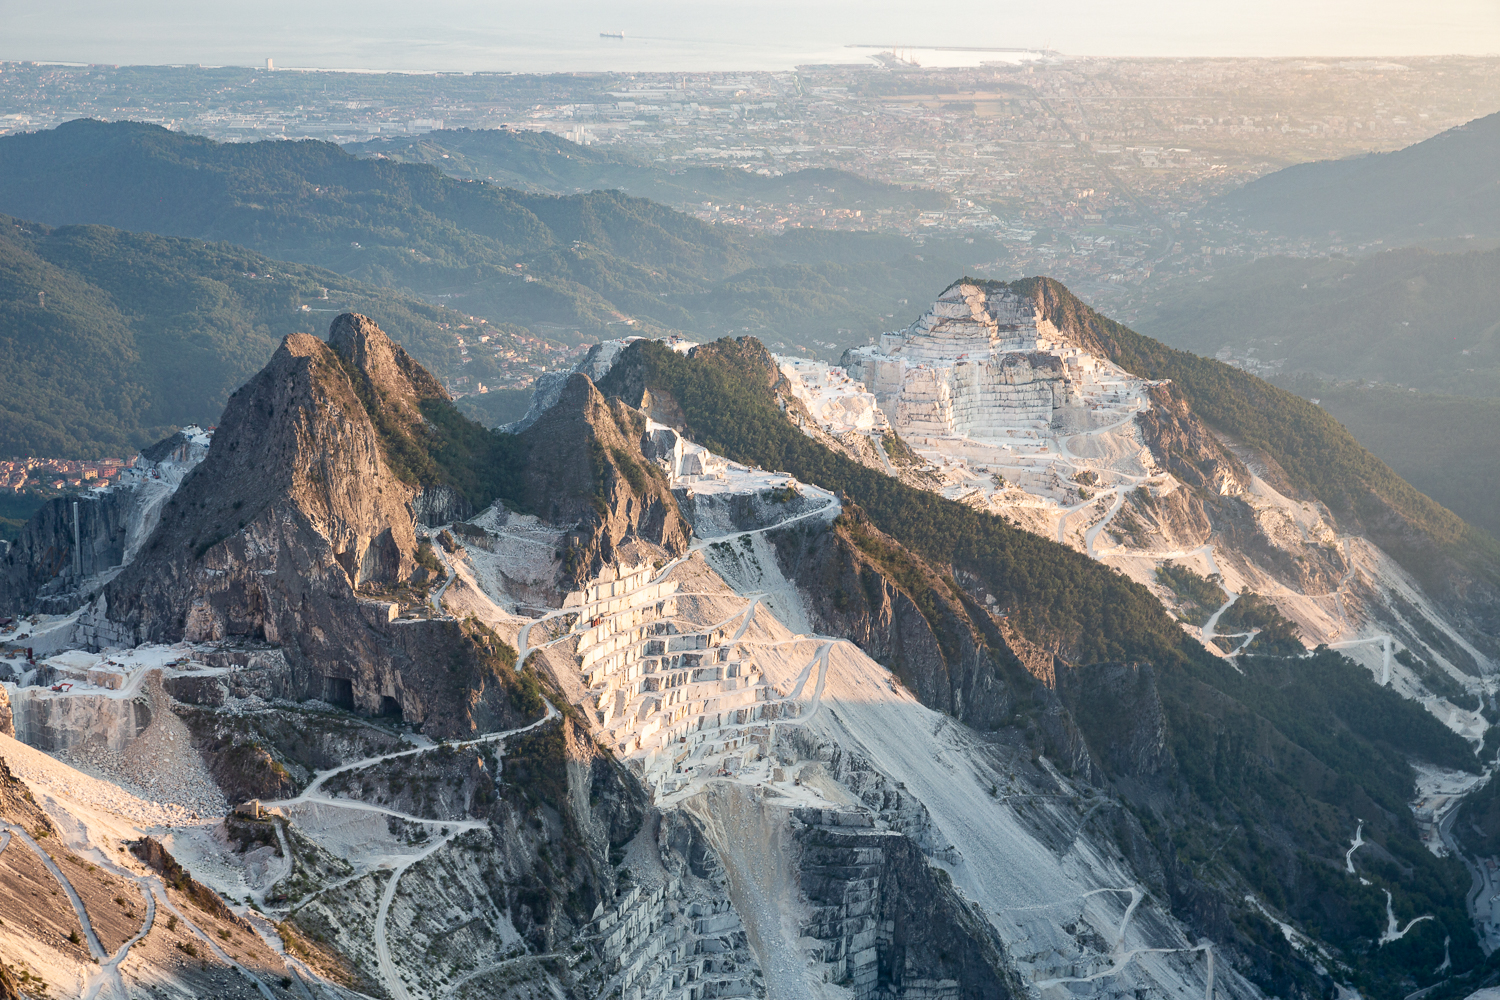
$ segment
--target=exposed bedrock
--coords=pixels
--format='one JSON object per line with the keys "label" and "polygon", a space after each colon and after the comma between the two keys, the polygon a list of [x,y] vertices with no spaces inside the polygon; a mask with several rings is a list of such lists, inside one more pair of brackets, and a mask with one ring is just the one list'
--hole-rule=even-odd
{"label": "exposed bedrock", "polygon": [[[18,540],[0,562],[0,613],[19,614],[36,612],[65,613],[81,605],[85,599],[79,588],[85,579],[120,565],[123,559],[133,517],[137,512],[132,489],[117,488],[73,497],[62,497],[48,501],[25,525]],[[74,503],[77,507],[78,566],[75,570]]]}
{"label": "exposed bedrock", "polygon": [[867,522],[859,508],[846,504],[844,515],[830,526],[819,522],[768,533],[782,570],[803,595],[813,626],[821,633],[844,636],[889,669],[924,703],[986,733],[1019,724],[1032,744],[1072,774],[1092,783],[1102,780],[1083,735],[1056,693],[1057,654],[1023,637],[1002,617],[991,613],[974,595],[985,590],[978,578],[961,571],[948,579]]}
{"label": "exposed bedrock", "polygon": [[[164,506],[159,524],[137,558],[108,586],[88,617],[97,642],[245,639],[282,647],[288,670],[280,695],[318,698],[373,714],[395,704],[410,721],[427,723],[435,736],[507,727],[522,717],[513,700],[514,674],[502,651],[456,620],[393,621],[388,604],[360,599],[363,586],[398,586],[413,574],[417,544],[412,503],[419,491],[390,471],[382,438],[392,427],[420,422],[419,400],[443,391],[397,346],[363,317],[339,317],[328,345],[308,335],[288,336],[265,369],[232,396],[208,455]],[[382,429],[377,430],[359,393],[379,393]]]}
{"label": "exposed bedrock", "polygon": [[1249,473],[1233,454],[1216,439],[1172,385],[1157,385],[1147,391],[1153,407],[1136,417],[1146,443],[1159,464],[1184,483],[1220,495],[1228,495],[1241,492],[1249,482]]}
{"label": "exposed bedrock", "polygon": [[152,712],[149,700],[144,697],[125,699],[99,695],[78,694],[63,698],[46,697],[46,689],[33,687],[18,690],[12,704],[14,736],[22,742],[47,752],[63,751],[87,743],[121,751],[151,724]]}
{"label": "exposed bedrock", "polygon": [[673,490],[682,514],[691,524],[696,535],[705,538],[765,528],[824,506],[827,502],[824,497],[810,497],[799,494],[789,497],[784,494],[760,493],[697,493],[688,485]]}
{"label": "exposed bedrock", "polygon": [[585,374],[571,374],[556,402],[520,436],[523,453],[519,506],[554,525],[577,525],[568,537],[563,570],[569,584],[575,587],[617,561],[621,544],[637,539],[654,543],[674,556],[686,550],[691,529],[679,511],[664,473],[643,455],[642,445],[648,442],[645,416],[616,400],[607,402]]}
{"label": "exposed bedrock", "polygon": [[1005,1000],[1027,994],[1006,961],[1004,946],[991,924],[955,891],[947,872],[929,863],[912,839],[890,830],[876,829],[872,817],[859,811],[801,808],[794,812],[795,837],[800,849],[800,886],[813,911],[798,929],[821,944],[812,956],[829,967],[831,980],[849,986],[857,1000],[881,997],[953,997],[965,1000]]}
{"label": "exposed bedrock", "polygon": [[155,524],[160,507],[186,473],[205,457],[208,435],[192,426],[142,450],[134,467],[114,486],[50,500],[24,525],[20,537],[0,558],[0,614],[41,613],[68,613],[86,603],[135,552]]}
{"label": "exposed bedrock", "polygon": [[412,499],[412,510],[415,521],[427,527],[433,527],[469,519],[475,512],[471,503],[455,488],[442,484],[426,487]]}

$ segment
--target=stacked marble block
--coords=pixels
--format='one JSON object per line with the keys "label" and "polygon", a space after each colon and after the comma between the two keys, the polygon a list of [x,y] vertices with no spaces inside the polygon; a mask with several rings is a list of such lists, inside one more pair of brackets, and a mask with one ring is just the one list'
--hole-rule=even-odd
{"label": "stacked marble block", "polygon": [[669,877],[664,884],[649,890],[635,886],[620,896],[615,907],[595,917],[588,929],[595,937],[598,950],[622,1000],[700,1000],[707,997],[753,996],[754,963],[742,923],[727,899],[698,899],[679,877]]}
{"label": "stacked marble block", "polygon": [[1056,331],[1036,317],[1029,302],[1008,293],[988,294],[974,285],[957,285],[945,292],[928,312],[905,332],[882,335],[880,345],[846,351],[843,362],[850,375],[862,379],[884,410],[893,414],[897,431],[907,437],[966,437],[981,440],[999,439],[1013,429],[1058,430],[1072,434],[1095,426],[1088,400],[1097,383],[1097,362],[1085,352],[1059,341]]}
{"label": "stacked marble block", "polygon": [[677,614],[677,583],[650,583],[650,566],[625,571],[618,580],[596,583],[583,593],[576,633],[579,670],[594,702],[595,719],[622,756],[646,752],[653,762],[669,762],[674,772],[682,752],[664,753],[694,737],[689,748],[701,756],[705,747],[740,740],[739,735],[718,732],[724,728],[753,725],[762,719],[769,690],[747,648],[734,642],[724,628],[683,634],[670,619]]}

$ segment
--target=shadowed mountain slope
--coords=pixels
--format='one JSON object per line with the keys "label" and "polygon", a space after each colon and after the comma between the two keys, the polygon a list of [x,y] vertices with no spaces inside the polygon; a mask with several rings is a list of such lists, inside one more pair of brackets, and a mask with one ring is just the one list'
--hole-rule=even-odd
{"label": "shadowed mountain slope", "polygon": [[1220,198],[1220,206],[1251,228],[1322,242],[1378,239],[1405,242],[1466,235],[1500,236],[1500,193],[1496,166],[1500,161],[1500,117],[1499,113],[1474,120],[1399,151],[1292,166],[1258,179]]}
{"label": "shadowed mountain slope", "polygon": [[[527,193],[449,177],[431,165],[355,156],[331,144],[315,141],[223,144],[141,123],[77,120],[55,129],[0,138],[0,208],[53,224],[103,224],[166,235],[231,241],[286,260],[327,267],[358,279],[446,300],[480,315],[578,339],[632,322],[636,330],[701,330],[771,327],[792,338],[821,339],[837,327],[875,334],[899,301],[962,265],[972,251],[857,233],[795,233],[771,239],[743,237],[644,199],[609,190],[566,196]],[[730,280],[753,294],[720,300],[717,288]]]}

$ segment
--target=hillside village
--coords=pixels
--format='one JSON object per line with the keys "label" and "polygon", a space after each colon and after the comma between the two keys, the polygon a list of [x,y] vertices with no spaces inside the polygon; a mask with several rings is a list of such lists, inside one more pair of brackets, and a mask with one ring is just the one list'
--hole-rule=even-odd
{"label": "hillside village", "polygon": [[33,491],[66,489],[110,484],[118,478],[122,471],[135,466],[136,456],[126,458],[107,458],[88,460],[62,458],[18,457],[0,461],[0,490],[18,494]]}

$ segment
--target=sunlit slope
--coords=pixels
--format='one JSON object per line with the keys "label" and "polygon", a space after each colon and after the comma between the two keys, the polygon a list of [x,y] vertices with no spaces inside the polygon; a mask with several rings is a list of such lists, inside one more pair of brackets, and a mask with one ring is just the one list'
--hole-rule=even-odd
{"label": "sunlit slope", "polygon": [[267,361],[284,335],[321,329],[336,310],[353,307],[377,317],[430,366],[444,374],[459,368],[457,341],[439,325],[449,320],[440,309],[320,268],[277,261],[235,246],[125,232],[100,226],[54,228],[0,216],[0,354],[0,453],[84,457],[126,455],[168,435],[180,425],[215,423],[230,393]]}

